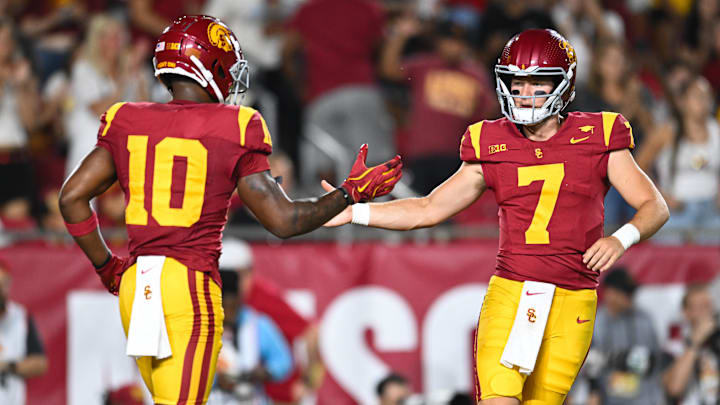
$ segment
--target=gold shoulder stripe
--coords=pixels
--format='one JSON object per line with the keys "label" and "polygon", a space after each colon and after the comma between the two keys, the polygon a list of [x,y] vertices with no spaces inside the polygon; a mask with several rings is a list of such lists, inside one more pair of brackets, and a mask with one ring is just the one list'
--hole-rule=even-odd
{"label": "gold shoulder stripe", "polygon": [[634,141],[634,137],[632,129],[630,124],[629,121],[626,120],[624,124],[625,124],[626,128],[628,128],[630,137],[630,148],[634,148],[635,146]]}
{"label": "gold shoulder stripe", "polygon": [[263,118],[261,114],[260,117],[264,134],[263,142],[269,145],[270,146],[272,146],[272,140],[264,118]]}
{"label": "gold shoulder stripe", "polygon": [[471,143],[474,149],[475,153],[477,159],[480,159],[481,155],[480,141],[480,137],[484,120],[474,124],[469,127],[471,139]]}
{"label": "gold shoulder stripe", "polygon": [[106,111],[105,116],[106,124],[104,128],[101,136],[103,137],[106,135],[117,112],[126,102],[118,102],[113,105]]}
{"label": "gold shoulder stripe", "polygon": [[245,141],[246,129],[249,122],[253,116],[256,111],[250,107],[240,106],[238,113],[238,123],[240,131],[240,145],[245,147]]}
{"label": "gold shoulder stripe", "polygon": [[616,119],[619,114],[618,113],[608,112],[602,111],[602,121],[604,137],[604,142],[606,147],[609,147],[610,138],[613,126]]}

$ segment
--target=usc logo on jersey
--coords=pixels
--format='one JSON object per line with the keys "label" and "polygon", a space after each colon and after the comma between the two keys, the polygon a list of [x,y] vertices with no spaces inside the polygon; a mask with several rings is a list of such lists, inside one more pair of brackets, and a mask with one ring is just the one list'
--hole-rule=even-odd
{"label": "usc logo on jersey", "polygon": [[535,323],[537,317],[535,313],[535,309],[531,308],[529,308],[527,312],[528,322],[533,323]]}
{"label": "usc logo on jersey", "polygon": [[152,296],[152,292],[150,286],[148,285],[147,284],[144,288],[144,295],[146,300],[150,300]]}
{"label": "usc logo on jersey", "polygon": [[229,52],[233,50],[232,44],[228,38],[230,34],[229,30],[225,27],[219,24],[215,23],[211,23],[208,27],[208,37],[211,44],[227,52]]}
{"label": "usc logo on jersey", "polygon": [[541,148],[536,148],[534,151],[536,158],[540,159],[543,158],[543,153]]}

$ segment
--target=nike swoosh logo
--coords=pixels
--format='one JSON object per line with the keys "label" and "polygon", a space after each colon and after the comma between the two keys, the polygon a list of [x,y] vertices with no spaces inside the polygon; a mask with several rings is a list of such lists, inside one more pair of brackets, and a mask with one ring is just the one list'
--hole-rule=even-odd
{"label": "nike swoosh logo", "polygon": [[373,181],[371,180],[369,181],[364,185],[358,188],[359,193],[360,192],[363,192],[368,186],[368,185]]}
{"label": "nike swoosh logo", "polygon": [[146,270],[141,270],[141,274],[145,274],[152,270],[153,269],[144,269]]}
{"label": "nike swoosh logo", "polygon": [[531,293],[530,291],[526,291],[526,295],[529,296],[537,295],[542,294],[546,293],[544,292],[537,292]]}
{"label": "nike swoosh logo", "polygon": [[589,139],[589,136],[587,136],[582,138],[576,139],[573,136],[570,140],[570,143],[573,144],[575,144],[586,140]]}
{"label": "nike swoosh logo", "polygon": [[578,316],[576,320],[576,321],[578,324],[582,324],[590,321],[590,319],[580,319]]}

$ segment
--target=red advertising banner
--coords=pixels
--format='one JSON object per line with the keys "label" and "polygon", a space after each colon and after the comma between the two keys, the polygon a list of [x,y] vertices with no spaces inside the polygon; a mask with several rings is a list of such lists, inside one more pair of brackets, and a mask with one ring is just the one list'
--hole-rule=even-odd
{"label": "red advertising banner", "polygon": [[[328,371],[316,401],[321,405],[365,404],[374,402],[374,385],[391,369],[409,377],[415,391],[429,393],[452,390],[469,390],[471,386],[471,339],[486,287],[494,268],[497,242],[483,240],[424,245],[367,243],[347,245],[325,243],[254,245],[256,274],[272,280],[285,291],[289,301],[304,314],[319,320],[320,350]],[[76,247],[32,243],[0,248],[0,258],[10,265],[13,278],[11,298],[25,306],[34,316],[50,361],[50,369],[47,376],[28,382],[28,404],[99,404],[104,390],[137,378],[133,363],[125,356],[116,298],[104,292],[91,267]],[[640,305],[651,306],[662,303],[663,308],[678,308],[684,283],[711,280],[720,269],[720,251],[717,246],[666,246],[643,244],[632,248],[621,260],[643,285],[637,298]],[[673,311],[653,311],[659,330],[672,319]]]}

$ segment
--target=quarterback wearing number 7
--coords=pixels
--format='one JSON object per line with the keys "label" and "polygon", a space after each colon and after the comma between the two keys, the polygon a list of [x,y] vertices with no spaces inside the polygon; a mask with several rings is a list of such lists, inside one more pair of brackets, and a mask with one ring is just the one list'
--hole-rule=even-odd
{"label": "quarterback wearing number 7", "polygon": [[[154,71],[174,97],[170,103],[117,103],[102,116],[96,147],[65,182],[60,194],[60,207],[68,229],[96,269],[104,286],[119,298],[121,319],[128,338],[127,354],[135,357],[140,373],[156,404],[205,404],[213,381],[221,340],[223,320],[218,262],[231,194],[236,190],[245,204],[268,230],[282,239],[314,230],[350,205],[388,194],[402,174],[400,156],[375,167],[366,168],[367,145],[363,145],[345,183],[319,198],[292,201],[269,173],[268,157],[273,143],[262,115],[250,108],[230,104],[249,86],[248,70],[237,39],[223,22],[210,16],[183,16],[172,23],[159,38],[155,46]],[[118,258],[107,248],[99,232],[97,218],[88,203],[117,180],[124,193],[126,202],[125,220],[129,238],[130,258]]]}
{"label": "quarterback wearing number 7", "polygon": [[[405,230],[435,226],[474,203],[487,188],[493,189],[499,208],[500,239],[495,272],[490,281],[479,318],[475,345],[476,389],[481,405],[558,405],[562,404],[587,354],[592,336],[597,300],[596,289],[600,273],[610,268],[630,246],[653,235],[669,218],[668,209],[658,190],[636,164],[630,152],[634,145],[631,125],[623,116],[615,112],[588,113],[563,111],[573,99],[576,74],[576,55],[571,45],[555,31],[535,29],[516,34],[506,45],[495,68],[498,98],[505,117],[494,121],[483,121],[470,125],[461,140],[460,157],[463,163],[457,172],[425,197],[397,200],[385,203],[357,204],[345,210],[325,225],[336,226],[350,222],[384,229]],[[611,184],[637,212],[631,220],[611,236],[603,237],[604,214],[603,199]],[[326,190],[334,188],[324,181]]]}

